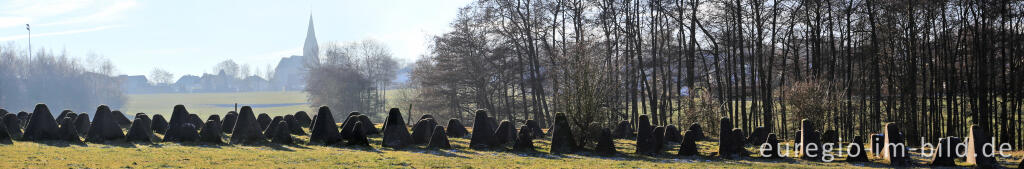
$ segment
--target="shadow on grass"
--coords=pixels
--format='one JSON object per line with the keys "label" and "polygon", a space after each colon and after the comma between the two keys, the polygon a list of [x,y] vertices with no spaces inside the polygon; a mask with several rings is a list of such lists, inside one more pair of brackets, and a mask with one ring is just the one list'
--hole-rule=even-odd
{"label": "shadow on grass", "polygon": [[124,139],[120,139],[118,140],[114,140],[104,141],[101,143],[94,143],[97,144],[108,146],[113,146],[125,148],[137,148],[137,146],[132,142],[125,141]]}
{"label": "shadow on grass", "polygon": [[223,148],[221,147],[229,144],[225,143],[218,143],[198,142],[165,142],[168,143],[175,143],[182,146],[197,147],[212,148],[216,148],[218,149]]}
{"label": "shadow on grass", "polygon": [[152,144],[145,144],[148,146],[152,148],[162,148],[164,147],[163,144],[159,144],[159,142],[155,142]]}
{"label": "shadow on grass", "polygon": [[41,141],[36,141],[37,143],[41,143],[46,145],[58,147],[67,147],[71,145],[76,145],[86,147],[90,146],[86,143],[93,143],[98,145],[109,146],[119,147],[126,148],[137,148],[137,146],[132,142],[125,141],[125,139],[117,139],[115,140],[110,140],[104,141],[97,143],[93,142],[77,141],[51,140]]}
{"label": "shadow on grass", "polygon": [[[451,144],[453,148],[447,149],[429,148],[424,144],[417,144],[415,145],[410,145],[405,147],[399,148],[395,148],[385,147],[384,150],[401,151],[405,151],[418,153],[429,154],[440,156],[466,159],[470,159],[469,157],[457,154],[457,153],[472,154],[480,154],[473,151],[467,151],[465,150],[488,151],[505,151],[498,148],[478,149],[462,149],[457,147],[456,144]],[[450,140],[449,143],[458,142],[458,141]]]}
{"label": "shadow on grass", "polygon": [[274,150],[283,151],[295,152],[295,150],[289,148],[284,145],[278,144],[277,144],[268,143],[263,145],[266,147],[268,147]]}
{"label": "shadow on grass", "polygon": [[[464,144],[468,145],[470,143],[469,139],[471,138],[452,137],[449,137],[449,142],[451,143]],[[460,139],[455,139],[458,138]]]}
{"label": "shadow on grass", "polygon": [[525,156],[541,158],[548,159],[557,159],[570,158],[574,158],[570,155],[580,155],[580,153],[579,152],[575,153],[548,153],[537,151],[537,149],[535,146],[534,150],[530,151],[512,151],[517,153],[517,155],[526,157]]}
{"label": "shadow on grass", "polygon": [[384,152],[380,150],[372,147],[372,145],[368,147],[362,146],[347,146],[341,147],[339,148],[344,148],[346,149],[362,151],[367,152],[379,153],[383,153]]}
{"label": "shadow on grass", "polygon": [[[415,144],[407,145],[403,147],[385,147],[381,144],[376,144],[383,146],[379,149],[383,150],[400,151],[410,151],[423,150],[424,148],[424,146],[420,144]],[[373,145],[372,142],[371,145]]]}
{"label": "shadow on grass", "polygon": [[465,151],[460,151],[453,149],[446,149],[448,150],[442,149],[425,149],[427,150],[423,152],[429,154],[430,154],[447,157],[459,158],[466,159],[470,159],[470,158],[465,156],[459,155],[452,152],[463,152]]}
{"label": "shadow on grass", "polygon": [[372,146],[373,140],[370,140],[371,143],[370,146],[366,146],[346,145],[345,142],[341,142],[334,144],[310,143],[312,144],[293,144],[288,146],[294,146],[295,148],[306,149],[313,149],[309,147],[306,146],[321,146],[334,149],[346,149],[360,151],[376,153],[383,153],[383,152],[377,149]]}
{"label": "shadow on grass", "polygon": [[116,140],[118,141],[108,141],[102,144],[104,145],[115,146],[125,148],[136,148],[138,147],[134,144],[133,143],[121,140]]}
{"label": "shadow on grass", "polygon": [[290,147],[298,149],[313,149],[308,147],[307,147],[302,144],[297,143],[295,144],[284,145],[282,146]]}
{"label": "shadow on grass", "polygon": [[88,147],[88,145],[84,142],[81,141],[77,142],[73,142],[58,140],[47,140],[43,141],[27,141],[30,142],[34,142],[44,144],[49,146],[62,147],[68,147],[72,145],[75,145],[84,147]]}

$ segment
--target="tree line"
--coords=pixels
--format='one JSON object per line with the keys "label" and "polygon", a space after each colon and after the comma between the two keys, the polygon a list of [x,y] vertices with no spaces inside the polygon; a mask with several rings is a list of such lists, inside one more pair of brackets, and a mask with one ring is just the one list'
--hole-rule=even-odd
{"label": "tree line", "polygon": [[969,125],[978,125],[995,136],[998,142],[1024,146],[1021,114],[1024,92],[1024,44],[1024,1],[962,0],[915,1],[843,0],[802,1],[792,0],[479,0],[461,8],[448,33],[434,36],[429,53],[415,63],[411,75],[412,85],[419,90],[415,102],[419,112],[444,117],[467,119],[475,109],[487,109],[500,118],[518,122],[533,118],[548,126],[555,112],[564,112],[571,117],[574,129],[587,128],[595,123],[608,126],[620,120],[636,121],[639,114],[649,114],[654,125],[687,125],[695,122],[714,127],[719,117],[730,117],[737,127],[747,132],[760,125],[785,137],[797,131],[799,119],[808,119],[823,125],[823,129],[838,131],[843,138],[879,133],[884,122],[895,122],[914,145],[921,136],[931,143],[944,136],[965,136]]}
{"label": "tree line", "polygon": [[0,107],[12,111],[29,111],[38,103],[45,103],[57,108],[81,111],[93,109],[97,105],[104,104],[114,107],[121,107],[125,102],[125,97],[120,88],[120,83],[113,75],[116,69],[110,61],[94,54],[89,54],[86,60],[76,59],[67,55],[66,52],[56,53],[50,50],[40,48],[29,57],[27,49],[19,48],[13,44],[7,45],[0,45]]}
{"label": "tree line", "polygon": [[307,72],[305,90],[309,95],[310,105],[325,105],[345,115],[335,116],[336,120],[343,120],[348,117],[348,112],[361,112],[365,115],[378,119],[382,119],[385,111],[387,88],[395,78],[399,67],[398,62],[394,59],[390,50],[387,46],[374,40],[366,40],[362,41],[342,43],[332,42],[323,45],[320,56],[316,58],[314,62],[306,63]]}

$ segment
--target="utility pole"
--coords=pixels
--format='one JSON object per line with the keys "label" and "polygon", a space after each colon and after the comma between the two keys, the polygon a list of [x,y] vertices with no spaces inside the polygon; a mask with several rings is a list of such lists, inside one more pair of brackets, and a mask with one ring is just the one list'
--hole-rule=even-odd
{"label": "utility pole", "polygon": [[32,57],[31,38],[31,32],[30,25],[28,24],[26,24],[26,28],[29,34],[28,36],[29,46],[28,44],[29,49],[28,47],[29,55],[29,57],[30,61]]}

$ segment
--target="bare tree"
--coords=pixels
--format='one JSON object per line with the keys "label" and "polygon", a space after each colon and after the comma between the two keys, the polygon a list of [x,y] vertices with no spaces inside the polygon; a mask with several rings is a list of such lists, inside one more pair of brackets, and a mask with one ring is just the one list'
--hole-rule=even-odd
{"label": "bare tree", "polygon": [[165,85],[173,83],[173,80],[174,74],[171,73],[165,70],[159,68],[155,68],[151,71],[149,79],[155,84],[153,85]]}
{"label": "bare tree", "polygon": [[213,69],[213,72],[216,74],[222,71],[227,75],[230,77],[237,78],[242,77],[239,73],[240,69],[239,65],[237,63],[230,59],[218,63]]}
{"label": "bare tree", "polygon": [[252,75],[251,72],[251,68],[248,63],[245,63],[244,65],[243,63],[239,70],[239,73],[238,78],[243,79],[248,77]]}
{"label": "bare tree", "polygon": [[265,72],[263,72],[262,76],[264,76],[264,78],[268,80],[272,80],[276,71],[273,68],[270,64],[266,64],[268,65],[265,65]]}
{"label": "bare tree", "polygon": [[325,59],[323,63],[310,66],[306,89],[310,96],[310,101],[315,105],[328,105],[339,112],[350,111],[358,111],[373,115],[377,112],[384,112],[386,102],[384,98],[386,89],[394,78],[398,64],[393,58],[389,49],[384,45],[378,42],[369,40],[359,42],[343,43],[330,42],[324,45],[321,56]]}
{"label": "bare tree", "polygon": [[[882,122],[895,122],[910,137],[934,138],[966,134],[969,124],[977,124],[1003,142],[1024,146],[1022,121],[1024,57],[1020,57],[1023,21],[1022,1],[889,1],[867,0],[792,1],[782,0],[658,0],[636,1],[592,0],[479,0],[460,9],[450,31],[434,38],[429,55],[416,62],[412,72],[413,86],[419,90],[417,104],[444,116],[457,117],[476,109],[486,109],[512,120],[544,120],[550,113],[568,113],[574,120],[608,122],[621,119],[636,120],[640,114],[649,114],[655,125],[681,125],[685,122],[703,121],[715,124],[715,117],[730,117],[737,127],[746,131],[763,126],[785,138],[798,124],[786,122],[806,118],[822,124],[822,130],[835,130],[845,138],[879,132]],[[574,121],[574,127],[589,127],[579,121]]]}
{"label": "bare tree", "polygon": [[13,45],[0,45],[0,107],[11,109],[25,109],[30,110],[35,103],[46,103],[49,107],[58,109],[87,110],[101,104],[105,104],[114,107],[121,107],[125,101],[124,95],[121,91],[119,80],[111,76],[115,69],[113,64],[108,60],[93,53],[89,54],[85,65],[63,53],[59,54],[52,53],[42,49],[38,52],[34,52],[31,58],[26,55],[28,54],[15,51],[25,51]]}

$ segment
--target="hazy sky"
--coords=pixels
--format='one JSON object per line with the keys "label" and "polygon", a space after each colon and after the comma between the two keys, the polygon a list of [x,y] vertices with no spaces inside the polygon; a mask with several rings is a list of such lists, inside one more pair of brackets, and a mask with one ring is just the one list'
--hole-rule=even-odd
{"label": "hazy sky", "polygon": [[426,51],[428,37],[445,32],[458,9],[468,4],[470,0],[192,0],[150,1],[123,0],[0,0],[0,43],[13,43],[23,48],[28,44],[28,33],[25,28],[26,23],[31,24],[33,48],[45,47],[56,52],[66,50],[69,55],[85,59],[87,53],[93,52],[110,59],[116,65],[119,74],[138,75],[148,75],[153,68],[162,68],[177,75],[211,73],[215,63],[228,59],[262,69],[268,64],[275,65],[281,57],[300,55],[310,14],[312,12],[318,41],[322,45],[330,41],[345,42],[373,39],[386,43],[403,63],[410,62]]}

